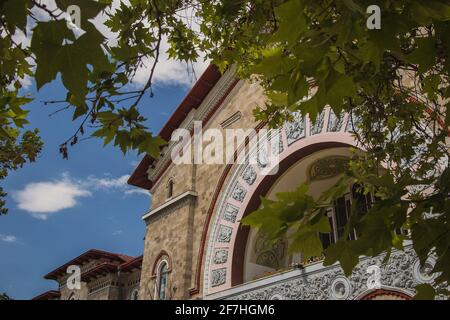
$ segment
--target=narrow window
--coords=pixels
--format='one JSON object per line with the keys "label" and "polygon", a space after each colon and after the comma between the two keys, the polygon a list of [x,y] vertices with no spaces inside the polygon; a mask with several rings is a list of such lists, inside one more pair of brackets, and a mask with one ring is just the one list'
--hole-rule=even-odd
{"label": "narrow window", "polygon": [[159,300],[166,300],[166,296],[168,277],[168,267],[166,262],[162,262],[162,263],[158,271],[158,296]]}
{"label": "narrow window", "polygon": [[167,196],[168,198],[172,198],[173,194],[174,183],[173,180],[169,180],[169,182],[167,186]]}

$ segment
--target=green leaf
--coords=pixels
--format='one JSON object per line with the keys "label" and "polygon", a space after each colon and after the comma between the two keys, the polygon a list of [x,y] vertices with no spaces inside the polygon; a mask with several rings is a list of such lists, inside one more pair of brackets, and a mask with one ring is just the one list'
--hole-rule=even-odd
{"label": "green leaf", "polygon": [[419,72],[424,72],[430,69],[435,64],[436,60],[436,43],[434,38],[417,38],[416,40],[417,44],[417,48],[410,54],[405,57],[410,62],[419,66]]}
{"label": "green leaf", "polygon": [[71,41],[75,40],[73,33],[68,29],[65,21],[59,20],[58,21],[38,22],[36,26],[33,30],[33,35],[30,48],[36,54],[36,68],[35,77],[38,90],[44,85],[55,79],[57,74],[60,69],[60,56],[63,46],[63,41],[66,39]]}
{"label": "green leaf", "polygon": [[414,300],[434,300],[436,293],[435,289],[430,285],[428,284],[419,284],[421,285],[417,285],[415,288],[417,291],[416,295],[414,296]]}
{"label": "green leaf", "polygon": [[292,242],[289,247],[289,252],[292,253],[297,252],[301,252],[304,256],[305,260],[309,259],[309,258],[317,256],[321,256],[323,249],[323,247],[318,234],[317,231],[308,226],[301,226],[296,232],[292,238]]}
{"label": "green leaf", "polygon": [[84,63],[77,53],[77,51],[73,49],[73,44],[71,45],[67,45],[61,48],[59,58],[59,64],[63,82],[65,86],[73,95],[79,99],[83,99],[87,93],[87,83],[88,79],[89,71]]}
{"label": "green leaf", "polygon": [[338,261],[339,261],[342,268],[344,272],[347,276],[351,275],[353,268],[358,264],[359,260],[359,254],[354,250],[355,242],[351,241],[340,240],[329,247],[325,250],[325,255],[324,266],[328,266],[333,264]]}
{"label": "green leaf", "polygon": [[291,47],[297,44],[298,39],[303,32],[307,29],[306,21],[305,17],[303,13],[303,0],[291,0],[279,6],[275,10],[276,14],[280,20],[278,29],[271,38],[270,42],[287,42]]}
{"label": "green leaf", "polygon": [[167,142],[159,136],[153,137],[149,134],[142,143],[139,149],[144,152],[145,152],[153,158],[157,160],[160,156],[160,151],[161,147],[167,144]]}
{"label": "green leaf", "polygon": [[9,25],[14,25],[25,32],[26,26],[26,20],[27,14],[28,0],[5,0],[2,4],[2,10],[4,14]]}

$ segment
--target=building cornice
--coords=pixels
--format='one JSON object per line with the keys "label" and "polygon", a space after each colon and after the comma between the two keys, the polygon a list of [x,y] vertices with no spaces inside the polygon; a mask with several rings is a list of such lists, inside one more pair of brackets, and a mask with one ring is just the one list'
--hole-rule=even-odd
{"label": "building cornice", "polygon": [[178,207],[178,205],[182,204],[187,200],[196,199],[198,195],[195,191],[190,190],[183,193],[177,196],[166,202],[160,206],[143,215],[142,218],[145,221],[152,217],[166,213]]}

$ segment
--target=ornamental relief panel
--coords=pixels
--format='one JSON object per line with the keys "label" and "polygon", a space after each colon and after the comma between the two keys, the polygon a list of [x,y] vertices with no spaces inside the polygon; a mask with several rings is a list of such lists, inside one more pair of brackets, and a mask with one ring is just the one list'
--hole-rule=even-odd
{"label": "ornamental relief panel", "polygon": [[238,208],[230,204],[227,204],[225,208],[223,216],[223,220],[228,221],[226,222],[234,223],[236,222],[236,218],[238,214],[239,210]]}
{"label": "ornamental relief panel", "polygon": [[214,257],[213,259],[215,264],[223,264],[227,262],[228,258],[228,250],[226,249],[216,249],[214,253]]}
{"label": "ornamental relief panel", "polygon": [[384,255],[374,258],[364,258],[357,266],[350,277],[345,276],[340,266],[336,265],[330,268],[329,267],[310,274],[305,269],[305,274],[295,276],[289,279],[277,282],[240,294],[225,297],[225,299],[250,300],[270,299],[271,297],[276,296],[280,299],[305,300],[338,300],[355,299],[365,294],[369,290],[367,284],[370,274],[366,270],[371,266],[376,265],[380,267],[381,275],[380,281],[383,288],[398,289],[413,297],[415,293],[414,287],[422,282],[419,276],[414,271],[418,259],[411,247],[404,252],[397,251],[393,253],[387,264],[382,264]]}
{"label": "ornamental relief panel", "polygon": [[232,228],[227,226],[221,225],[217,236],[217,242],[222,243],[228,243],[231,241],[231,237],[233,230]]}
{"label": "ornamental relief panel", "polygon": [[237,183],[236,183],[235,187],[232,193],[232,198],[237,201],[242,203],[245,197],[247,192],[241,184]]}
{"label": "ornamental relief panel", "polygon": [[340,156],[332,156],[330,157],[322,158],[313,163],[309,169],[309,180],[312,181],[326,179],[334,177],[343,173],[347,170],[349,159],[348,157]]}

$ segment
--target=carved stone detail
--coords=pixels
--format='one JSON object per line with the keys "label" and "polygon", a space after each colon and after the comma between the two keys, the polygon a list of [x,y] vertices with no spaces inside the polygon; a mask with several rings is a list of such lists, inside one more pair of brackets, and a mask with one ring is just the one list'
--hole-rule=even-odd
{"label": "carved stone detail", "polygon": [[332,283],[331,285],[330,296],[331,299],[340,300],[344,300],[348,298],[350,296],[351,292],[351,285],[349,280],[345,277],[340,276],[336,278],[335,278]]}
{"label": "carved stone detail", "polygon": [[276,155],[280,154],[284,151],[284,147],[282,138],[281,129],[280,129],[277,134],[272,134],[272,136],[270,138],[271,145],[272,151],[272,155]]}
{"label": "carved stone detail", "polygon": [[212,271],[211,274],[211,286],[214,287],[222,285],[226,282],[226,268],[220,268],[222,269],[217,269]]}
{"label": "carved stone detail", "polygon": [[416,260],[413,267],[414,277],[417,282],[422,284],[426,283],[431,284],[437,276],[436,274],[431,273],[435,265],[436,261],[435,257],[429,257],[422,268],[420,261],[417,258]]}
{"label": "carved stone detail", "polygon": [[217,237],[217,242],[224,243],[230,243],[233,230],[231,227],[230,227],[222,225],[220,225]]}
{"label": "carved stone detail", "polygon": [[305,118],[303,118],[299,112],[295,112],[293,115],[294,118],[292,122],[290,122],[286,123],[285,128],[288,145],[290,145],[295,142],[305,137],[306,135],[306,131]]}
{"label": "carved stone detail", "polygon": [[358,128],[358,124],[361,122],[361,118],[358,116],[353,114],[349,114],[347,125],[346,131],[354,133],[357,128]]}
{"label": "carved stone detail", "polygon": [[242,175],[243,180],[247,182],[247,184],[252,185],[255,181],[257,177],[256,171],[254,169],[251,165],[248,165],[246,169],[244,171]]}
{"label": "carved stone detail", "polygon": [[351,276],[347,278],[338,264],[331,267],[325,267],[321,270],[310,273],[306,272],[279,281],[269,285],[262,286],[253,290],[225,297],[226,299],[249,300],[269,299],[274,296],[277,295],[289,300],[307,300],[311,299],[315,300],[336,299],[354,299],[362,295],[368,290],[367,285],[367,281],[371,273],[367,273],[367,267],[375,265],[380,266],[381,274],[381,283],[383,287],[388,287],[397,288],[413,296],[415,292],[414,288],[418,283],[414,276],[414,263],[417,258],[413,250],[409,248],[404,252],[394,251],[386,264],[383,264],[384,254],[374,258],[363,258],[355,268]]}
{"label": "carved stone detail", "polygon": [[214,253],[213,260],[215,264],[223,264],[227,262],[228,258],[228,250],[226,249],[216,249]]}
{"label": "carved stone detail", "polygon": [[236,207],[230,204],[227,204],[224,211],[223,215],[223,219],[226,221],[233,223],[237,222],[236,221],[236,218],[239,211],[240,210]]}
{"label": "carved stone detail", "polygon": [[237,182],[233,190],[232,194],[232,198],[236,200],[236,201],[243,202],[244,199],[246,195],[247,191],[238,183]]}
{"label": "carved stone detail", "polygon": [[309,170],[309,179],[312,181],[316,180],[320,180],[330,178],[336,176],[345,172],[348,166],[349,158],[342,156],[329,156],[331,157],[326,157],[318,160],[312,164]]}
{"label": "carved stone detail", "polygon": [[344,121],[345,113],[341,113],[339,116],[339,117],[330,109],[329,117],[328,126],[327,130],[330,132],[337,132],[341,131],[342,127]]}
{"label": "carved stone detail", "polygon": [[321,112],[321,113],[317,115],[315,123],[311,125],[311,135],[313,135],[321,133],[323,129],[324,123],[325,112]]}

